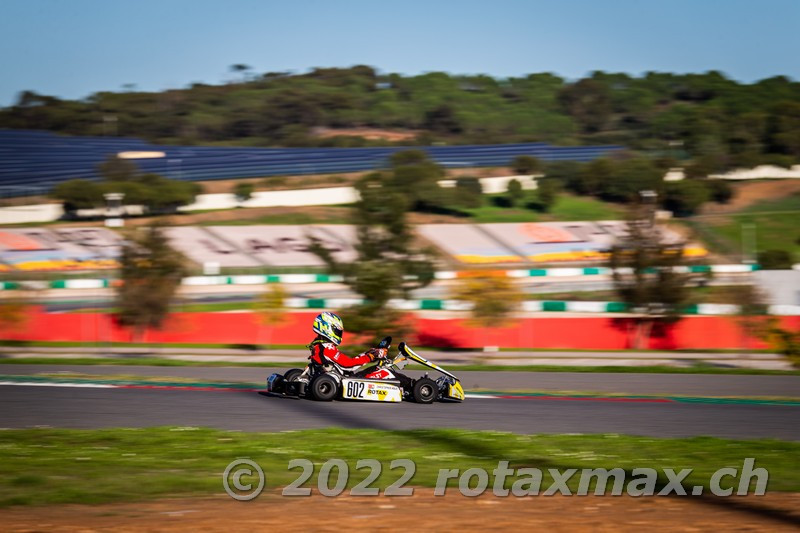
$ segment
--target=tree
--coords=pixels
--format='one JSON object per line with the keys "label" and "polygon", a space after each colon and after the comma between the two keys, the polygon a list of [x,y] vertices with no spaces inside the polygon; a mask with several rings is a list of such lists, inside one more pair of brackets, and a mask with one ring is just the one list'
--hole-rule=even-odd
{"label": "tree", "polygon": [[252,70],[252,67],[246,64],[238,63],[230,66],[230,70],[235,73],[242,75],[242,81],[246,81],[248,77],[248,72]]}
{"label": "tree", "polygon": [[242,203],[250,199],[254,190],[254,185],[249,182],[238,182],[234,187],[234,194],[238,202]]}
{"label": "tree", "polygon": [[347,263],[336,261],[329,251],[322,246],[319,240],[310,237],[312,251],[323,259],[332,273],[342,275],[347,286],[365,299],[362,303],[342,311],[347,331],[358,334],[362,340],[375,341],[387,334],[405,334],[406,328],[402,321],[402,315],[390,307],[389,303],[391,299],[408,297],[410,291],[426,286],[433,280],[432,250],[415,248],[414,240],[406,215],[411,200],[396,185],[398,176],[376,172],[363,177],[356,185],[360,198],[353,211],[353,222],[356,226],[357,244],[357,259]]}
{"label": "tree", "polygon": [[425,113],[425,118],[423,122],[423,128],[435,133],[448,134],[459,134],[463,132],[463,128],[452,107],[445,104],[430,110]]}
{"label": "tree", "polygon": [[516,175],[528,175],[541,172],[542,167],[541,162],[538,158],[526,155],[520,155],[512,159],[510,166]]}
{"label": "tree", "polygon": [[733,285],[725,288],[723,298],[732,304],[737,306],[736,320],[741,332],[741,349],[749,349],[748,340],[753,337],[764,337],[768,332],[770,325],[768,313],[768,303],[766,295],[755,285]]}
{"label": "tree", "polygon": [[792,329],[786,329],[780,326],[774,318],[770,321],[772,326],[768,331],[766,338],[770,345],[780,353],[786,356],[795,368],[800,368],[800,333]]}
{"label": "tree", "polygon": [[523,189],[521,184],[517,179],[513,179],[508,182],[506,194],[507,199],[509,205],[513,207],[521,203],[523,195]]}
{"label": "tree", "polygon": [[406,202],[411,210],[420,211],[436,210],[446,204],[446,193],[437,183],[445,177],[444,169],[430,159],[424,151],[418,150],[405,150],[393,154],[390,158],[392,172],[383,175],[387,189],[392,189],[406,198]]}
{"label": "tree", "polygon": [[611,115],[612,111],[609,95],[610,91],[604,82],[593,79],[581,79],[575,83],[564,87],[560,92],[558,97],[566,112],[580,123],[586,133],[594,133],[604,129]]}
{"label": "tree", "polygon": [[119,309],[118,315],[119,323],[132,328],[133,338],[137,341],[141,340],[147,328],[161,328],[169,312],[171,303],[186,271],[182,257],[169,246],[161,224],[151,224],[142,230],[142,234],[131,234],[122,247],[120,258],[120,277],[121,283],[116,290],[116,304]]}
{"label": "tree", "polygon": [[664,193],[663,205],[665,209],[671,211],[677,216],[687,216],[695,214],[704,203],[708,201],[710,194],[709,190],[704,181],[696,180],[684,180],[676,182],[671,182],[666,185]]}
{"label": "tree", "polygon": [[450,296],[454,299],[472,303],[471,320],[473,325],[487,328],[500,327],[507,323],[510,315],[519,309],[521,303],[524,299],[524,295],[517,284],[510,277],[494,275],[490,273],[479,272],[474,275],[464,278],[453,288]]}
{"label": "tree", "polygon": [[112,155],[107,158],[104,162],[97,165],[97,171],[105,180],[113,182],[133,181],[139,173],[138,167],[131,161]]}
{"label": "tree", "polygon": [[651,160],[643,158],[631,158],[619,162],[614,165],[614,177],[599,185],[601,189],[599,196],[606,200],[618,202],[627,202],[636,201],[641,190],[660,190],[662,183],[662,174]]}
{"label": "tree", "polygon": [[536,203],[537,209],[543,212],[549,212],[557,200],[559,191],[559,186],[556,180],[544,178],[546,179],[540,179],[538,185],[536,193]]}
{"label": "tree", "polygon": [[779,249],[769,249],[758,253],[758,263],[763,270],[778,270],[791,269],[794,263],[794,259],[790,251]]}
{"label": "tree", "polygon": [[547,163],[544,170],[545,178],[553,180],[561,184],[567,189],[571,190],[577,194],[582,194],[581,187],[578,183],[581,179],[581,175],[586,164],[573,161],[555,161]]}
{"label": "tree", "polygon": [[29,301],[23,298],[3,298],[0,302],[0,332],[4,332],[18,330],[26,323],[30,315],[30,309],[31,305]]}
{"label": "tree", "polygon": [[453,195],[453,200],[456,206],[466,208],[476,208],[481,206],[483,201],[483,191],[479,179],[475,177],[460,177],[456,179],[456,184]]}
{"label": "tree", "polygon": [[100,206],[104,202],[103,193],[103,189],[97,183],[82,179],[74,179],[57,184],[53,189],[51,193],[52,197],[62,201],[64,210],[68,217],[75,215],[76,211],[82,209],[91,209]]}
{"label": "tree", "polygon": [[638,349],[646,347],[654,324],[666,325],[680,321],[683,307],[689,300],[690,294],[688,289],[691,279],[690,275],[679,271],[676,267],[684,266],[683,244],[669,243],[660,228],[654,221],[653,206],[635,204],[628,216],[626,236],[618,241],[612,248],[608,264],[612,270],[615,290],[630,311],[636,315],[632,347]]}
{"label": "tree", "polygon": [[285,303],[288,293],[282,285],[276,283],[268,286],[267,290],[256,297],[253,306],[254,312],[259,316],[261,323],[269,326],[266,344],[269,349],[272,332],[273,329],[286,321],[286,313],[284,309]]}
{"label": "tree", "polygon": [[711,179],[706,182],[709,189],[712,200],[718,203],[726,204],[734,197],[734,190],[728,181],[720,179]]}
{"label": "tree", "polygon": [[583,195],[598,196],[614,177],[615,166],[613,161],[607,158],[597,158],[586,164],[580,166],[580,168],[565,180],[565,186],[578,195]]}
{"label": "tree", "polygon": [[770,121],[770,133],[771,147],[778,153],[790,155],[800,159],[800,102],[796,101],[781,101],[775,106],[773,114]]}
{"label": "tree", "polygon": [[196,196],[202,189],[197,183],[172,180],[153,173],[141,174],[127,161],[120,159],[109,159],[99,168],[106,181],[94,182],[79,179],[60,183],[51,192],[51,196],[64,202],[64,210],[69,216],[79,209],[99,208],[105,206],[104,193],[123,193],[125,205],[143,205],[152,214],[175,212],[178,207],[193,203]]}

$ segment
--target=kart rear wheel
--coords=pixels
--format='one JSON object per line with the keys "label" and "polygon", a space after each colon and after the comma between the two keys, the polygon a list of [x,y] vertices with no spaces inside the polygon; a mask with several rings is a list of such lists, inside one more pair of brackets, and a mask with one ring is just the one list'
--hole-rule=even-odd
{"label": "kart rear wheel", "polygon": [[287,371],[284,375],[284,377],[285,381],[289,382],[293,381],[303,373],[303,370],[294,368]]}
{"label": "kart rear wheel", "polygon": [[424,377],[419,379],[414,383],[413,390],[413,398],[417,403],[426,404],[432,403],[436,398],[438,391],[437,384],[432,380]]}
{"label": "kart rear wheel", "polygon": [[332,401],[338,392],[338,385],[335,379],[325,374],[319,376],[312,381],[310,386],[311,390],[311,394],[313,398],[319,401]]}

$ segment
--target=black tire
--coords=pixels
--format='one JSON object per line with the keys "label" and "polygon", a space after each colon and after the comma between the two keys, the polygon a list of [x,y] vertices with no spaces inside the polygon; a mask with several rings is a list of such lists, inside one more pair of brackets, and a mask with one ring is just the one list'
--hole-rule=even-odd
{"label": "black tire", "polygon": [[296,369],[291,369],[287,371],[284,375],[284,379],[288,382],[293,381],[303,373],[303,370],[294,368]]}
{"label": "black tire", "polygon": [[323,374],[314,379],[311,383],[310,387],[312,396],[315,400],[322,401],[330,401],[334,399],[338,392],[338,385],[335,379],[327,375]]}
{"label": "black tire", "polygon": [[438,390],[436,383],[431,379],[422,377],[414,382],[413,391],[413,398],[417,403],[426,404],[431,404],[437,398]]}

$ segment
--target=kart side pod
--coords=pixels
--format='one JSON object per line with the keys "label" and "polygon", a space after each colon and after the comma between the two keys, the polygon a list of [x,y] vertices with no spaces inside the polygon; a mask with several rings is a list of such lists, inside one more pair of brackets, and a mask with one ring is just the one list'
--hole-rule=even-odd
{"label": "kart side pod", "polygon": [[342,389],[342,398],[347,399],[363,400],[383,402],[401,402],[403,398],[403,391],[398,381],[388,380],[377,380],[365,379],[343,378],[341,383]]}

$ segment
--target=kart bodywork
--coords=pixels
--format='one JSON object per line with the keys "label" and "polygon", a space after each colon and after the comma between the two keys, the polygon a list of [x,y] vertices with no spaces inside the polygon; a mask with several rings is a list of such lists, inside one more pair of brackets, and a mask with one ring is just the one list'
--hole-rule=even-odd
{"label": "kart bodywork", "polygon": [[[322,365],[312,361],[305,369],[293,369],[283,374],[272,374],[267,380],[267,392],[274,394],[328,401],[336,399],[388,402],[400,402],[404,400],[411,400],[421,403],[431,403],[438,400],[459,402],[465,400],[465,393],[457,377],[413,351],[406,343],[400,343],[396,357],[383,359],[373,366],[349,368],[345,368],[328,359]],[[410,360],[443,374],[435,380],[428,377],[427,373],[423,377],[414,379],[399,372]],[[388,348],[392,338],[386,338],[379,347]]]}

